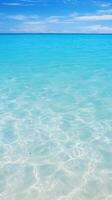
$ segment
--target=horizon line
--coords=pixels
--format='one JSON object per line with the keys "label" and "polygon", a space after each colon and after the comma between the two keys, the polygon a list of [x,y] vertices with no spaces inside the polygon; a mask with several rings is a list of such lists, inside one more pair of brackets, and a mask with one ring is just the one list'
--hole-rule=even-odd
{"label": "horizon line", "polygon": [[36,33],[29,32],[25,33],[27,32],[17,32],[15,33],[11,32],[13,33],[9,32],[4,32],[2,33],[1,31],[0,35],[18,35],[16,34],[21,35],[30,35],[28,34],[32,35],[30,34],[35,35],[112,35],[112,33],[85,33],[87,32],[83,33],[78,32],[80,33],[68,33],[70,32],[62,33],[57,33],[59,32],[55,33],[54,32],[50,33],[46,32],[42,33],[34,32]]}

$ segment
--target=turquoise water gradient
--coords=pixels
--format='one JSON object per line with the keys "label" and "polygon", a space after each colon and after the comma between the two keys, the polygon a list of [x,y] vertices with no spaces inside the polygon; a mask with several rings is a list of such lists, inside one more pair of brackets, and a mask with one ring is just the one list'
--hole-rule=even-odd
{"label": "turquoise water gradient", "polygon": [[112,200],[112,35],[0,35],[0,200]]}

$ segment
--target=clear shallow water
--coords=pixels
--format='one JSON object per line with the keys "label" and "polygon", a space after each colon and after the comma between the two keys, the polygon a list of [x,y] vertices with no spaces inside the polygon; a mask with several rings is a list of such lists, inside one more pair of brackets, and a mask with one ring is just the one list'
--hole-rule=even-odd
{"label": "clear shallow water", "polygon": [[90,200],[112,200],[112,55],[112,35],[1,35],[0,38],[0,200]]}

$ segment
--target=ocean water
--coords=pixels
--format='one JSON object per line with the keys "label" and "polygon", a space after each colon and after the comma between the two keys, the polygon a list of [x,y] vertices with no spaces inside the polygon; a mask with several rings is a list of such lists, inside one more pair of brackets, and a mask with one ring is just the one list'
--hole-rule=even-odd
{"label": "ocean water", "polygon": [[112,35],[51,35],[0,35],[0,200],[112,200]]}

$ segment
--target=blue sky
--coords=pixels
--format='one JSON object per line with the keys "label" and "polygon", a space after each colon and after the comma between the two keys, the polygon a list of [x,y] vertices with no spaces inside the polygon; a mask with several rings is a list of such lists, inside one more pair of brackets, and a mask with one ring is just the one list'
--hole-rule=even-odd
{"label": "blue sky", "polygon": [[0,32],[3,33],[3,32],[18,33],[22,32],[27,33],[29,32],[34,33],[45,33],[43,32],[52,33],[89,33],[112,33],[112,0],[55,0],[0,0]]}

